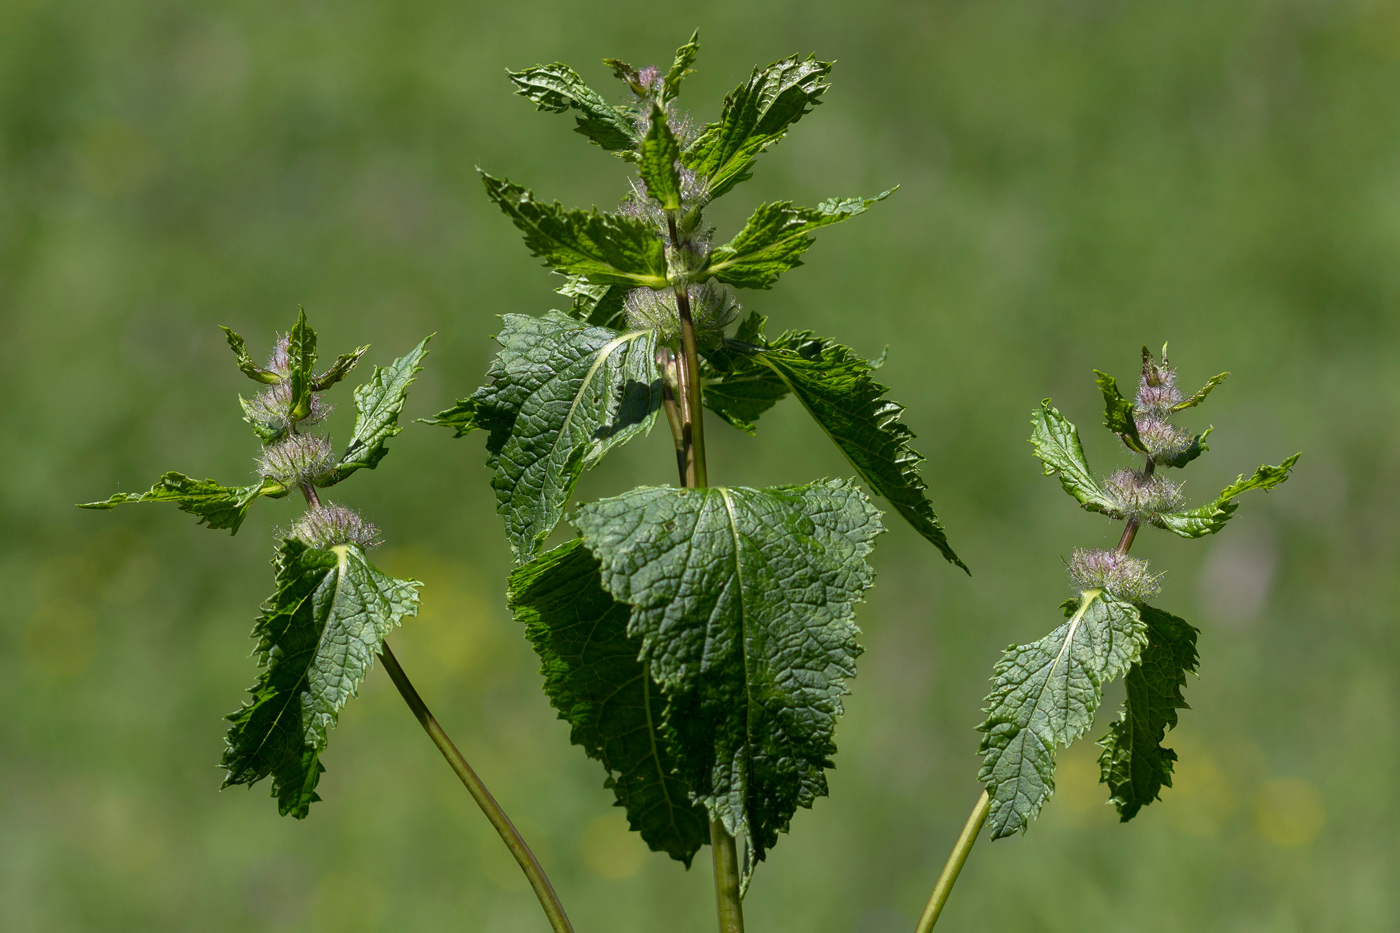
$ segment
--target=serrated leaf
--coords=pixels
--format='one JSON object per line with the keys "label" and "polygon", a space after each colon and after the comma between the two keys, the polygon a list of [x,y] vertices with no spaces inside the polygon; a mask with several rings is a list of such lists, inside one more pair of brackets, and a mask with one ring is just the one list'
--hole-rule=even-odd
{"label": "serrated leaf", "polygon": [[1170,787],[1175,752],[1160,745],[1168,729],[1177,726],[1177,710],[1189,708],[1181,692],[1188,672],[1195,672],[1198,659],[1196,648],[1197,630],[1182,619],[1146,604],[1138,608],[1147,632],[1147,642],[1139,662],[1130,669],[1125,678],[1126,696],[1121,714],[1098,744],[1104,749],[1099,758],[1101,782],[1106,784],[1123,823],[1133,818],[1142,807],[1158,799],[1161,787]]}
{"label": "serrated leaf", "polygon": [[883,397],[889,388],[873,380],[871,364],[840,344],[816,338],[808,331],[784,333],[774,341],[752,346],[734,340],[728,344],[734,367],[718,382],[705,388],[706,404],[731,423],[751,431],[753,419],[785,394],[777,388],[792,392],[876,494],[888,500],[892,508],[955,565],[968,570],[950,546],[930,500],[918,468],[924,457],[909,446],[915,434],[900,420],[904,407]]}
{"label": "serrated leaf", "polygon": [[660,204],[663,210],[674,211],[680,209],[681,199],[680,181],[677,164],[680,154],[680,147],[668,124],[664,111],[659,105],[653,104],[649,131],[642,143],[638,168],[648,194]]}
{"label": "serrated leaf", "polygon": [[570,276],[564,285],[557,289],[557,293],[571,298],[571,306],[568,313],[577,320],[598,326],[619,328],[625,325],[625,313],[623,303],[629,288],[619,285],[593,285],[582,277]]}
{"label": "serrated leaf", "polygon": [[679,94],[683,79],[694,71],[690,67],[698,53],[698,29],[693,32],[687,43],[677,49],[671,66],[664,78],[661,99],[663,104],[675,99]]}
{"label": "serrated leaf", "polygon": [[428,352],[429,335],[407,354],[385,367],[376,366],[369,380],[354,390],[356,421],[352,437],[332,476],[324,485],[334,485],[361,468],[372,469],[387,455],[386,442],[403,430],[398,422],[409,388],[422,368],[422,363]]}
{"label": "serrated leaf", "polygon": [[1043,462],[1045,475],[1057,475],[1064,489],[1089,511],[1112,514],[1114,507],[1087,464],[1077,428],[1045,399],[1032,415],[1033,434],[1030,439],[1036,456]]}
{"label": "serrated leaf", "polygon": [[266,384],[274,384],[281,381],[281,377],[257,364],[248,353],[244,339],[230,328],[220,325],[220,329],[224,331],[229,346],[236,356],[238,366],[241,371],[255,381]]}
{"label": "serrated leaf", "polygon": [[309,414],[315,378],[314,372],[317,355],[317,334],[307,324],[304,308],[299,308],[298,319],[289,335],[288,355],[290,370],[287,380],[291,390],[291,399],[289,407],[289,416],[292,421],[301,420]]}
{"label": "serrated leaf", "polygon": [[879,515],[859,489],[841,480],[766,489],[645,487],[581,507],[573,518],[589,551],[601,562],[603,587],[616,599],[634,607],[627,631],[642,643],[642,657],[668,698],[663,724],[679,775],[711,815],[745,843],[745,879],[789,824],[794,811],[828,792],[824,770],[831,766],[836,718],[858,652],[853,610],[874,577],[865,559],[881,527]]}
{"label": "serrated leaf", "polygon": [[603,62],[611,68],[615,77],[627,84],[634,94],[641,96],[646,94],[646,87],[642,84],[639,70],[625,61],[614,58],[604,58]]}
{"label": "serrated leaf", "polygon": [[840,222],[864,212],[871,205],[886,198],[896,189],[892,188],[872,198],[830,199],[813,208],[799,208],[786,201],[761,205],[750,217],[741,231],[728,243],[713,250],[700,276],[711,276],[737,287],[766,289],[771,287],[783,272],[802,265],[801,256],[814,242],[811,233],[821,227]]}
{"label": "serrated leaf", "polygon": [[564,275],[580,276],[595,284],[660,288],[668,284],[664,245],[651,225],[639,219],[593,211],[567,210],[558,203],[541,202],[526,188],[481,172],[487,193],[522,232],[531,253]]}
{"label": "serrated leaf", "polygon": [[1033,643],[1009,648],[995,667],[985,721],[977,728],[984,734],[979,751],[984,758],[978,777],[992,798],[988,822],[993,839],[1024,831],[1053,792],[1056,747],[1069,745],[1089,728],[1102,699],[1102,687],[1138,661],[1148,638],[1137,607],[1096,589],[1083,592],[1074,615],[1045,638]]}
{"label": "serrated leaf", "polygon": [[1229,372],[1223,372],[1210,378],[1205,386],[1191,397],[1173,406],[1171,410],[1175,412],[1184,410],[1198,405],[1205,400],[1208,395],[1229,376]]}
{"label": "serrated leaf", "polygon": [[640,140],[630,109],[612,105],[600,94],[587,85],[574,70],[560,62],[508,73],[517,93],[535,103],[538,110],[561,113],[574,109],[578,111],[576,131],[608,151],[625,153],[636,148]]}
{"label": "serrated leaf", "polygon": [[661,385],[655,362],[655,333],[650,330],[621,332],[581,324],[556,311],[539,318],[513,314],[503,316],[504,325],[497,339],[502,348],[488,372],[491,382],[431,421],[454,429],[457,437],[479,428],[488,430],[488,463],[494,470],[492,485],[518,562],[532,559],[557,523],[581,473],[596,464],[608,450],[651,428],[661,403]]}
{"label": "serrated leaf", "polygon": [[689,788],[679,779],[660,724],[666,699],[639,657],[641,641],[626,634],[631,607],[616,601],[601,587],[599,563],[576,538],[512,572],[507,595],[509,604],[543,664],[544,688],[559,716],[571,724],[571,740],[604,765],[618,805],[625,809],[630,825],[654,851],[663,851],[689,866],[696,851],[710,840],[706,811],[689,799]]}
{"label": "serrated leaf", "polygon": [[1220,531],[1238,508],[1235,498],[1243,493],[1252,489],[1268,490],[1282,484],[1288,477],[1289,472],[1300,456],[1296,453],[1277,466],[1261,465],[1249,478],[1241,474],[1234,483],[1227,487],[1216,500],[1206,505],[1185,512],[1165,513],[1154,516],[1151,520],[1153,524],[1187,538],[1197,538]]}
{"label": "serrated leaf", "polygon": [[319,392],[327,390],[342,380],[352,371],[369,348],[368,346],[361,346],[350,352],[338,355],[330,368],[313,379],[312,386],[314,391]]}
{"label": "serrated leaf", "polygon": [[240,487],[228,487],[209,479],[197,480],[178,472],[165,473],[148,491],[141,493],[117,493],[107,500],[80,504],[81,509],[107,510],[122,504],[145,502],[173,502],[184,512],[194,515],[211,529],[226,529],[235,534],[242,523],[252,502],[262,496],[278,498],[287,494],[287,488],[271,480]]}
{"label": "serrated leaf", "polygon": [[314,790],[324,768],[318,760],[341,709],[356,693],[390,631],[418,609],[417,581],[394,579],[371,566],[360,548],[347,544],[327,550],[312,549],[295,539],[284,539],[274,560],[278,588],[264,605],[253,632],[262,673],[250,691],[252,698],[233,715],[222,766],[228,771],[223,785],[254,784],[271,775],[281,814],[304,819],[311,803],[320,799]]}
{"label": "serrated leaf", "polygon": [[788,128],[815,106],[826,89],[831,63],[816,61],[812,56],[803,61],[793,56],[760,70],[756,68],[748,82],[726,96],[719,122],[707,125],[683,155],[685,164],[709,180],[709,199],[721,197],[739,183],[749,178],[757,155],[784,135]]}
{"label": "serrated leaf", "polygon": [[1191,446],[1173,457],[1160,456],[1156,458],[1156,464],[1176,468],[1184,467],[1198,457],[1209,450],[1209,446],[1205,442],[1205,438],[1212,433],[1214,427],[1208,427],[1205,431],[1194,437]]}
{"label": "serrated leaf", "polygon": [[1118,388],[1115,377],[1094,369],[1097,384],[1101,390],[1105,401],[1105,426],[1121,438],[1126,446],[1139,453],[1148,453],[1139,437],[1136,422],[1134,403],[1123,397]]}

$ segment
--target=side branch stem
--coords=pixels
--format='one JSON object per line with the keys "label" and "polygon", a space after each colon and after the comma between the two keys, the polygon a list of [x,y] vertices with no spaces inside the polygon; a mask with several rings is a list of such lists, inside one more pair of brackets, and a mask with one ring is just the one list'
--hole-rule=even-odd
{"label": "side branch stem", "polygon": [[987,818],[990,807],[990,795],[984,790],[968,818],[962,831],[957,840],[917,926],[917,933],[930,933],[939,917],[957,879]]}
{"label": "side branch stem", "polygon": [[517,829],[428,709],[397,661],[386,642],[382,647],[380,657],[386,670],[405,701],[427,733],[498,833],[520,866],[534,890],[555,933],[574,933],[561,903],[541,865]]}
{"label": "side branch stem", "polygon": [[[931,933],[939,917],[963,866],[988,816],[991,802],[989,793],[984,789],[953,848],[916,929],[916,933]],[[1129,519],[1126,523],[1116,551],[1119,557],[1125,556],[1131,547],[1140,525],[1136,519]],[[1153,475],[1156,462],[1148,455],[1143,471],[1144,476]]]}

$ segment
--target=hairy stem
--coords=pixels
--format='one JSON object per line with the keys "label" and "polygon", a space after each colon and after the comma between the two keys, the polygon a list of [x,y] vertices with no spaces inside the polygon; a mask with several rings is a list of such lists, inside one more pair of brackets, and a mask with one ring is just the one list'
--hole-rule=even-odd
{"label": "hairy stem", "polygon": [[990,807],[990,794],[984,790],[968,818],[940,875],[930,899],[917,926],[917,933],[930,933],[938,919],[956,881],[987,818]]}
{"label": "hairy stem", "polygon": [[498,833],[526,876],[535,892],[555,933],[573,933],[573,929],[553,887],[539,862],[517,829],[428,709],[397,661],[386,642],[382,647],[380,657],[386,670],[405,701],[427,733]]}
{"label": "hairy stem", "polygon": [[716,902],[720,933],[743,933],[744,929],[740,888],[740,871],[735,840],[727,831],[720,820],[712,820],[710,826],[715,879]]}
{"label": "hairy stem", "polygon": [[[954,846],[916,929],[916,933],[930,933],[934,926],[988,815],[990,804],[990,793],[984,789]],[[1132,545],[1139,527],[1137,519],[1129,519],[1126,523],[1117,548],[1117,555],[1122,556],[1127,554]],[[1143,471],[1144,476],[1152,475],[1155,468],[1155,461],[1148,455]]]}

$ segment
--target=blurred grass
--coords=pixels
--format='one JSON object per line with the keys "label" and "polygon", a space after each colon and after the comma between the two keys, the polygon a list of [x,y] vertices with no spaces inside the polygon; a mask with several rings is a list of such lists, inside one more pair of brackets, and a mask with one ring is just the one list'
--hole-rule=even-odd
{"label": "blurred grass", "polygon": [[[247,630],[269,582],[270,539],[294,507],[266,502],[232,540],[169,510],[80,513],[71,504],[145,486],[166,468],[234,480],[248,475],[256,448],[233,398],[245,390],[215,324],[233,325],[261,349],[304,303],[328,352],[370,341],[378,363],[439,332],[408,414],[424,416],[477,385],[489,357],[494,314],[551,307],[550,280],[479,191],[477,163],[570,203],[614,203],[625,168],[510,93],[502,69],[561,59],[606,87],[602,56],[661,62],[699,24],[704,49],[683,98],[704,119],[751,67],[801,49],[840,60],[825,104],[763,158],[757,176],[715,213],[723,233],[760,199],[814,200],[903,186],[880,210],[821,237],[808,265],[748,301],[781,327],[809,327],[890,359],[883,372],[929,455],[925,473],[970,581],[901,526],[876,551],[880,580],[862,616],[867,651],[841,729],[831,797],[804,813],[759,872],[746,905],[752,930],[907,931],[975,794],[975,721],[997,650],[1047,630],[1066,591],[1059,557],[1116,535],[1041,478],[1025,444],[1029,409],[1046,394],[1083,427],[1097,469],[1125,462],[1101,431],[1090,367],[1130,376],[1139,344],[1169,341],[1187,384],[1227,367],[1235,374],[1191,423],[1216,425],[1211,452],[1186,475],[1197,497],[1261,462],[1306,451],[1290,484],[1248,501],[1226,535],[1199,543],[1143,538],[1139,550],[1169,575],[1161,603],[1201,626],[1202,674],[1171,743],[1182,756],[1175,788],[1126,827],[1104,805],[1089,742],[1062,754],[1058,793],[1028,837],[978,846],[943,919],[949,931],[1376,931],[1396,928],[1397,601],[1400,350],[1400,6],[1384,2],[974,3],[707,2],[687,9],[636,4],[50,2],[11,0],[0,8],[0,520],[0,897],[7,930],[543,931],[530,891],[378,671],[335,731],[319,803],[304,824],[279,818],[265,791],[217,793],[222,721],[254,676]],[[582,931],[709,930],[709,875],[645,852],[537,689],[536,662],[502,606],[509,559],[475,438],[455,442],[420,425],[397,438],[389,461],[342,492],[387,532],[381,564],[426,581],[424,611],[393,642],[429,702],[536,845]],[[710,463],[719,482],[795,482],[847,469],[791,404],[748,440],[716,424]],[[581,487],[585,499],[669,476],[669,443],[659,434],[614,456]]]}

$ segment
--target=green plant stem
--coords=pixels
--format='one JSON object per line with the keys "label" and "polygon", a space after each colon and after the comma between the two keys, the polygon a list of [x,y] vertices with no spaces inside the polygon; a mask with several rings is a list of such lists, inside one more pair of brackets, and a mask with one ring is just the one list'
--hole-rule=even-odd
{"label": "green plant stem", "polygon": [[715,880],[716,902],[720,933],[744,933],[741,896],[740,871],[735,840],[719,820],[712,820],[710,824]]}
{"label": "green plant stem", "polygon": [[498,833],[526,876],[535,892],[555,933],[573,933],[573,929],[553,887],[539,862],[517,829],[428,709],[397,661],[386,642],[382,647],[380,657],[386,670],[405,701],[427,733]]}
{"label": "green plant stem", "polygon": [[939,917],[955,883],[987,818],[990,807],[990,794],[984,790],[969,816],[937,882],[930,899],[917,925],[917,933],[930,933]]}
{"label": "green plant stem", "polygon": [[[984,789],[953,848],[916,929],[916,933],[930,933],[938,919],[962,868],[974,844],[989,813],[990,803],[990,794]],[[1134,518],[1126,522],[1116,552],[1120,557],[1126,555],[1131,547],[1140,524]],[[1143,471],[1144,476],[1152,475],[1155,468],[1155,460],[1148,456]]]}

